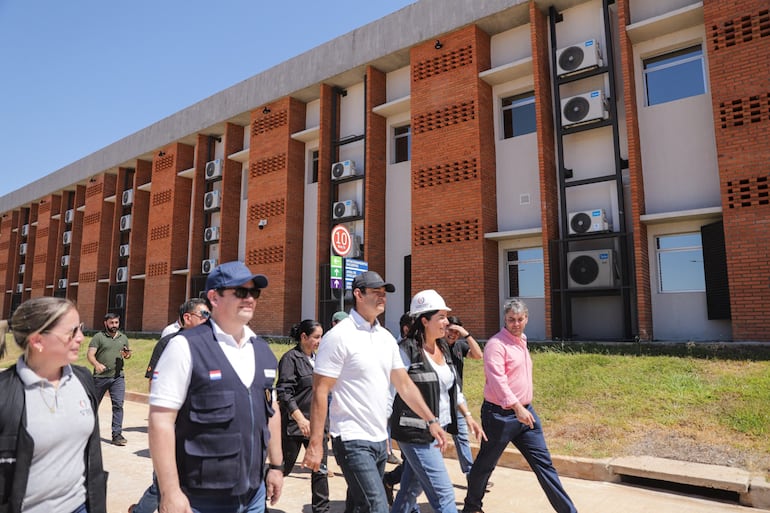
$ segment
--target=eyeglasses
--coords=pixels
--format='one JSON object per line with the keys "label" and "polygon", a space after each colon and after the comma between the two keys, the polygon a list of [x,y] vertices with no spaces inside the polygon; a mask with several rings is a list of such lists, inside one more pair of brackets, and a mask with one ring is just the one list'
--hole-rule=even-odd
{"label": "eyeglasses", "polygon": [[209,319],[211,315],[211,312],[207,310],[202,310],[198,312],[187,312],[191,315],[193,315],[202,319]]}
{"label": "eyeglasses", "polygon": [[233,290],[236,298],[243,299],[250,295],[255,299],[260,297],[261,289],[256,287],[252,288],[242,287],[230,287],[221,289],[222,291],[227,290]]}
{"label": "eyeglasses", "polygon": [[66,343],[71,342],[77,335],[79,330],[83,335],[86,327],[84,323],[80,323],[74,327],[70,331],[65,334],[58,333],[51,331],[47,331],[44,333],[49,333],[54,335],[58,337]]}

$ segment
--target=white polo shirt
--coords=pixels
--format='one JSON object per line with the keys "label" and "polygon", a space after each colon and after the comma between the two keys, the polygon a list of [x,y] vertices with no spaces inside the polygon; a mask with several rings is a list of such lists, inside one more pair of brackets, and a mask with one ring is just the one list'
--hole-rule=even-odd
{"label": "white polo shirt", "polygon": [[355,310],[351,310],[350,315],[325,334],[319,346],[314,372],[327,377],[335,378],[336,382],[332,389],[332,399],[329,411],[331,436],[340,436],[343,441],[354,440],[364,440],[373,442],[384,441],[388,438],[387,421],[391,407],[390,376],[392,370],[404,368],[396,340],[378,321],[373,326],[362,318]]}

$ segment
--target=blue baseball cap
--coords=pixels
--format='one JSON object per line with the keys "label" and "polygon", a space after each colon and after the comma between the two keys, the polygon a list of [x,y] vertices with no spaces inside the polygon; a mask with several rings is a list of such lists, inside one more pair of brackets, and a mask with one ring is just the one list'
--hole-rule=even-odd
{"label": "blue baseball cap", "polygon": [[242,285],[249,280],[253,281],[255,287],[261,289],[267,287],[268,281],[264,275],[260,274],[253,274],[243,262],[237,261],[232,261],[221,264],[212,270],[209,274],[206,281],[206,290],[237,287]]}

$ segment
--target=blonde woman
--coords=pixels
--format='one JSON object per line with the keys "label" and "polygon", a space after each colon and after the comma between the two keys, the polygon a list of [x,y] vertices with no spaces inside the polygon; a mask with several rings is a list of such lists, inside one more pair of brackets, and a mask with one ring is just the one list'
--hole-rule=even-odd
{"label": "blonde woman", "polygon": [[16,310],[10,323],[15,341],[24,352],[15,365],[0,374],[0,466],[0,511],[12,513],[46,513],[54,511],[81,513],[106,513],[106,474],[103,469],[98,425],[96,396],[90,370],[71,364],[78,359],[80,345],[84,338],[79,314],[74,304],[64,298],[40,297],[24,302]]}

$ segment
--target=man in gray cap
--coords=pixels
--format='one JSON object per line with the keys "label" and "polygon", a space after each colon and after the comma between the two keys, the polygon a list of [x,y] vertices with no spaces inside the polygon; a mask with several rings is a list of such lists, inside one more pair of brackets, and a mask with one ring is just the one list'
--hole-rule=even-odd
{"label": "man in gray cap", "polygon": [[206,296],[211,306],[211,317],[205,323],[180,333],[170,341],[156,367],[151,387],[149,426],[150,450],[161,493],[160,511],[202,513],[232,511],[264,512],[266,499],[273,504],[278,500],[283,485],[280,416],[273,413],[279,409],[272,393],[278,363],[267,343],[246,326],[253,316],[257,298],[268,283],[266,276],[252,273],[243,262],[222,263],[207,276]]}
{"label": "man in gray cap", "polygon": [[[342,320],[324,336],[316,356],[313,385],[313,401],[311,409],[311,434],[303,465],[315,471],[319,469],[323,451],[324,423],[328,410],[333,452],[346,480],[351,507],[360,513],[387,513],[389,508],[382,479],[387,458],[387,420],[392,398],[390,390],[391,383],[411,409],[422,418],[442,451],[446,446],[446,436],[434,414],[425,403],[419,391],[407,374],[395,338],[378,322],[377,317],[385,311],[386,293],[395,291],[395,287],[382,279],[377,272],[367,271],[356,276],[351,283],[355,304],[348,317]],[[327,399],[330,392],[332,397],[330,406]]]}

